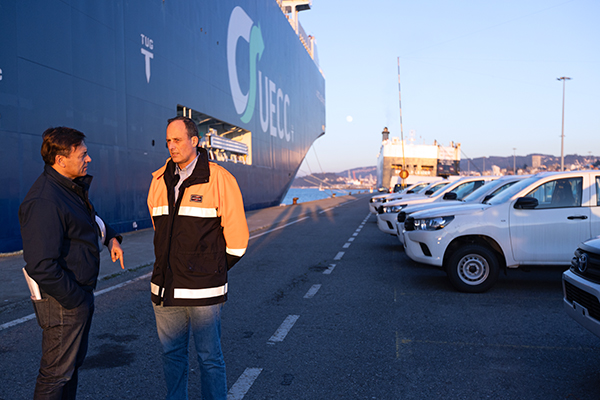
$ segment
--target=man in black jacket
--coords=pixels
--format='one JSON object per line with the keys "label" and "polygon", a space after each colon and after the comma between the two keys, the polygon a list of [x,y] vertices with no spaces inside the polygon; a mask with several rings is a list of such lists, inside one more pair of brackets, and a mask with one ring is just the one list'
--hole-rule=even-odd
{"label": "man in black jacket", "polygon": [[113,263],[119,258],[123,269],[123,252],[120,246],[121,237],[106,223],[104,243],[99,243],[99,229],[94,208],[87,196],[92,177],[87,174],[87,165],[91,160],[84,141],[85,135],[74,129],[63,127],[49,128],[44,132],[41,153],[45,163],[44,171],[30,189],[19,209],[19,218],[27,273],[40,287],[41,299],[32,299],[38,323],[43,328],[42,347],[42,356],[33,399],[76,399],[78,369],[86,356],[89,331],[94,309],[94,290],[99,272],[101,245],[108,245]]}

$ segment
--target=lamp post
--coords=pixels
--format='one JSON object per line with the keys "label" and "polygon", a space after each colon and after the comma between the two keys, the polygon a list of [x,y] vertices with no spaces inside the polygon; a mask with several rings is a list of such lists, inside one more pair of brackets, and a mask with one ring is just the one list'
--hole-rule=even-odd
{"label": "lamp post", "polygon": [[564,115],[565,93],[565,81],[567,80],[571,80],[571,78],[567,77],[561,77],[556,79],[560,81],[562,80],[563,82],[563,94],[562,115],[562,120],[561,139],[561,171],[564,171]]}
{"label": "lamp post", "polygon": [[516,175],[516,148],[513,148],[514,153],[513,156],[513,175]]}

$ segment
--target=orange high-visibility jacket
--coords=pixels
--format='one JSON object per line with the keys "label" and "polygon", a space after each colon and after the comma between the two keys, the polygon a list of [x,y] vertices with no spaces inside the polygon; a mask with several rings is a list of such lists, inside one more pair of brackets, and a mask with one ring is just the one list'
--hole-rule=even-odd
{"label": "orange high-visibility jacket", "polygon": [[247,247],[249,236],[241,192],[234,177],[221,166],[208,161],[208,155],[204,149],[200,149],[196,166],[192,174],[180,185],[178,201],[175,202],[174,188],[180,178],[175,173],[175,164],[169,158],[165,165],[154,173],[148,196],[148,205],[152,218],[155,231],[154,241],[155,253],[155,262],[151,282],[152,301],[157,304],[163,302],[165,306],[197,306],[218,304],[227,301],[227,271],[243,256]]}

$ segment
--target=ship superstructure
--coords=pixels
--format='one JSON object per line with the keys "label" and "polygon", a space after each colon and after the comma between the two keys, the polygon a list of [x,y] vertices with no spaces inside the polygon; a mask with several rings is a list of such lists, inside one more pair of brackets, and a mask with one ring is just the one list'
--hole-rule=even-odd
{"label": "ship superstructure", "polygon": [[[382,141],[377,160],[377,187],[393,188],[395,184],[410,184],[422,181],[429,181],[445,177],[460,175],[460,144],[452,142],[446,147],[436,142],[430,145],[414,143],[414,139],[404,141],[396,137],[389,138],[389,132],[386,127],[382,133]],[[401,176],[403,170],[409,173],[405,180]]]}

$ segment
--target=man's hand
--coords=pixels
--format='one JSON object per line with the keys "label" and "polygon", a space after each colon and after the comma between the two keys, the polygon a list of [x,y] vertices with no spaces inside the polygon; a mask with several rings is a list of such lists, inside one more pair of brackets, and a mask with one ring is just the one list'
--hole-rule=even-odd
{"label": "man's hand", "polygon": [[117,239],[113,238],[114,239],[111,239],[108,246],[111,256],[112,262],[116,262],[117,259],[119,259],[121,264],[122,269],[124,269],[123,251]]}

